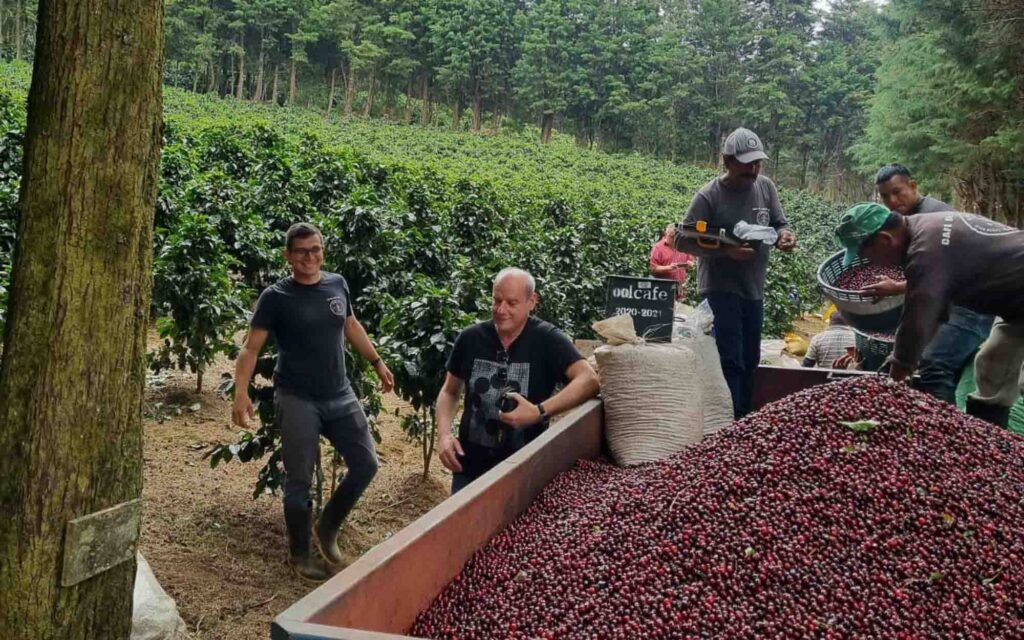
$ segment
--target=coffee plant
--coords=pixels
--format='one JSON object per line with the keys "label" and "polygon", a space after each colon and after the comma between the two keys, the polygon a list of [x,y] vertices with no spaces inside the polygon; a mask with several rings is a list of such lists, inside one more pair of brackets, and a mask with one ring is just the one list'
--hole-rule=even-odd
{"label": "coffee plant", "polygon": [[197,375],[196,393],[202,392],[204,370],[221,353],[236,357],[239,350],[233,335],[244,326],[246,302],[244,288],[232,278],[231,270],[238,264],[237,259],[229,255],[211,219],[200,214],[191,213],[181,216],[154,259],[153,303],[157,313],[156,326],[164,345],[151,357],[151,366],[155,371],[172,366],[182,369],[187,367]]}
{"label": "coffee plant", "polygon": [[420,442],[423,458],[423,477],[427,477],[435,446],[436,423],[433,406],[446,378],[446,363],[458,333],[476,320],[459,308],[458,301],[448,289],[433,282],[423,275],[415,275],[409,295],[397,298],[382,290],[372,292],[371,296],[380,297],[382,310],[380,350],[389,363],[395,378],[395,392],[412,405],[413,412],[402,418],[401,426],[409,437]]}
{"label": "coffee plant", "polygon": [[[647,257],[657,229],[682,218],[694,192],[715,174],[713,170],[631,155],[614,155],[579,149],[569,137],[557,136],[544,147],[513,129],[500,136],[478,136],[357,119],[325,124],[320,110],[273,107],[167,89],[165,93],[165,127],[154,241],[156,285],[154,299],[157,322],[167,340],[157,359],[163,365],[198,369],[218,350],[226,350],[235,330],[247,322],[244,304],[288,271],[282,257],[284,231],[295,221],[313,221],[324,231],[326,269],[342,273],[349,282],[357,314],[375,339],[388,345],[396,376],[411,371],[436,373],[441,384],[443,365],[434,336],[453,338],[462,323],[488,315],[491,280],[500,267],[519,266],[535,274],[540,298],[538,314],[577,338],[591,337],[590,325],[603,314],[606,275],[647,275]],[[780,197],[801,242],[793,254],[772,253],[766,293],[766,335],[780,336],[794,317],[819,305],[813,269],[835,249],[829,232],[839,207],[810,194],[780,188]],[[0,62],[0,183],[0,287],[13,235],[13,220],[20,174],[20,138],[24,125],[25,74],[5,74]],[[277,441],[259,430],[211,454],[211,462],[273,453]],[[399,394],[428,406],[436,394],[421,373],[400,384]],[[418,317],[416,326],[404,327],[413,303],[424,298],[446,306]],[[370,410],[379,400],[368,384],[359,394]],[[429,433],[432,428],[418,408],[421,423],[407,425],[413,433]],[[186,228],[199,252],[180,245]],[[275,488],[270,467],[261,487]]]}
{"label": "coffee plant", "polygon": [[17,206],[22,168],[23,126],[25,115],[24,101],[11,92],[0,91],[0,334],[2,334],[6,313],[10,277],[17,226]]}

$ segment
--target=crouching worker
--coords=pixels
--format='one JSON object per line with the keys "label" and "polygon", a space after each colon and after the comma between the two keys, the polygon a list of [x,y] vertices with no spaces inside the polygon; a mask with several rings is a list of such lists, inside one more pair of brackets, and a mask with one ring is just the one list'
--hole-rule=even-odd
{"label": "crouching worker", "polygon": [[829,318],[829,325],[827,329],[812,338],[807,352],[802,363],[802,367],[835,368],[836,363],[848,365],[850,360],[848,351],[856,347],[856,340],[854,332],[847,324],[840,311],[834,311]]}
{"label": "crouching worker", "polygon": [[[256,416],[247,391],[260,350],[272,333],[279,353],[274,373],[275,416],[282,443],[282,457],[286,475],[284,490],[284,513],[289,542],[289,564],[301,579],[320,583],[331,574],[324,561],[336,567],[345,563],[337,545],[339,527],[378,471],[378,462],[366,417],[346,375],[344,344],[346,338],[358,353],[372,363],[385,393],[393,387],[393,375],[382,361],[353,311],[347,282],[342,276],[321,270],[323,259],[323,237],[312,224],[298,223],[288,229],[284,254],[293,274],[269,287],[259,297],[244,346],[236,364],[233,421],[244,428]],[[322,434],[344,458],[347,471],[341,483],[327,502],[317,523],[313,527],[310,491]],[[311,553],[311,529],[324,560]]]}
{"label": "crouching worker", "polygon": [[846,266],[858,255],[878,265],[903,267],[906,278],[905,304],[890,362],[890,375],[897,380],[906,379],[918,364],[925,346],[929,343],[950,307],[955,304],[978,313],[1002,317],[976,358],[975,365],[978,391],[967,399],[967,413],[1001,426],[1007,426],[1010,407],[1019,395],[1020,374],[1024,357],[1024,232],[973,214],[950,212],[923,214],[905,217],[872,203],[861,203],[844,212],[835,234],[846,250]]}
{"label": "crouching worker", "polygon": [[[493,281],[492,320],[478,323],[462,331],[457,338],[447,364],[447,377],[436,401],[436,419],[438,427],[438,454],[443,465],[453,472],[452,490],[453,494],[537,437],[546,428],[548,416],[570,409],[595,396],[600,391],[597,375],[568,338],[554,326],[530,316],[538,302],[534,278],[524,270],[509,268],[500,271]],[[453,433],[453,420],[464,387],[464,407],[457,434]],[[565,385],[557,394],[551,395],[558,383]]]}

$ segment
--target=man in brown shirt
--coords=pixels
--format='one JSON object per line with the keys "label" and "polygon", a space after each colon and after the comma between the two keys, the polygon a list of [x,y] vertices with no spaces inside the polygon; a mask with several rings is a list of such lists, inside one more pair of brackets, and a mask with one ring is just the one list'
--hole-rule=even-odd
{"label": "man in brown shirt", "polygon": [[968,413],[1006,427],[1010,407],[1019,393],[1020,376],[1024,360],[1024,232],[973,214],[954,212],[933,213],[904,217],[874,203],[861,203],[843,213],[835,234],[847,252],[847,265],[858,255],[878,265],[902,265],[907,279],[906,300],[891,361],[891,376],[899,381],[905,378],[916,368],[923,351],[952,304],[1001,318],[975,361],[979,390],[968,399]]}

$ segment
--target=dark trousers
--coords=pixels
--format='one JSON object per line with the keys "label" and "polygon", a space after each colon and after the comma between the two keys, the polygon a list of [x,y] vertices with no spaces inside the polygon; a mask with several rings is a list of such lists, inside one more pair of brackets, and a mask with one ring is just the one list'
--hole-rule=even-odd
{"label": "dark trousers", "polygon": [[451,490],[451,494],[453,495],[467,486],[471,482],[479,476],[470,475],[465,473],[453,473]]}
{"label": "dark trousers", "polygon": [[337,489],[324,506],[320,524],[328,531],[337,529],[351,510],[378,471],[378,461],[368,423],[356,396],[351,392],[336,399],[318,401],[306,399],[277,388],[275,392],[276,417],[282,438],[282,459],[286,474],[283,503],[289,535],[290,549],[293,556],[309,553],[312,510],[310,495],[316,461],[320,454],[319,441],[323,434],[344,460],[347,468],[345,475]]}
{"label": "dark trousers", "polygon": [[763,300],[750,300],[733,293],[712,292],[705,295],[714,314],[714,335],[719,353],[724,376],[731,392],[735,418],[740,418],[751,411],[754,375],[760,362],[760,346],[764,312]]}

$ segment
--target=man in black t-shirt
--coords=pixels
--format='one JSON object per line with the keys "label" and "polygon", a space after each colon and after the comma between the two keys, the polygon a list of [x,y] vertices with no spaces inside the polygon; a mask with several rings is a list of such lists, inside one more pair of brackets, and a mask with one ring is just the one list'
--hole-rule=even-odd
{"label": "man in black t-shirt", "polygon": [[338,528],[377,472],[378,462],[366,417],[346,375],[344,345],[346,338],[360,355],[372,363],[386,393],[393,387],[393,376],[379,356],[360,322],[353,313],[348,285],[342,275],[321,271],[323,259],[323,239],[318,229],[309,223],[296,223],[287,231],[285,255],[293,274],[265,289],[258,300],[245,344],[236,364],[233,421],[246,429],[256,414],[247,392],[259,352],[271,333],[279,349],[274,375],[275,416],[282,440],[282,459],[287,476],[284,488],[284,512],[289,540],[289,563],[300,578],[317,583],[329,578],[329,570],[311,551],[312,508],[310,490],[319,448],[319,437],[324,435],[345,460],[347,471],[336,492],[329,498],[315,527],[315,538],[325,561],[336,566],[345,562],[337,546]]}
{"label": "man in black t-shirt", "polygon": [[[452,493],[456,492],[535,438],[545,429],[548,416],[568,410],[595,396],[599,390],[597,375],[567,337],[553,325],[530,316],[538,301],[533,277],[524,270],[502,269],[493,282],[492,320],[478,323],[462,331],[456,340],[447,364],[447,377],[435,405],[439,439],[438,450],[441,463],[453,472]],[[453,419],[464,387],[464,409],[457,436],[453,434]],[[517,403],[507,411],[502,411],[499,402],[504,395]],[[566,385],[556,395],[551,395],[558,383]]]}
{"label": "man in black t-shirt", "polygon": [[951,206],[937,199],[919,194],[917,182],[913,178],[908,168],[900,164],[890,164],[882,167],[876,172],[875,182],[878,193],[884,204],[889,210],[906,216],[922,213],[930,213],[955,210]]}
{"label": "man in black t-shirt", "polygon": [[[994,317],[974,311],[962,306],[954,305],[949,308],[948,318],[939,328],[923,354],[918,371],[920,378],[918,388],[935,397],[951,404],[956,403],[956,390],[963,372],[972,361],[992,329]],[[950,205],[929,196],[921,196],[908,168],[897,163],[880,167],[874,178],[878,192],[888,210],[906,216],[954,210]],[[877,295],[896,295],[906,292],[906,283],[886,278],[867,288]]]}

